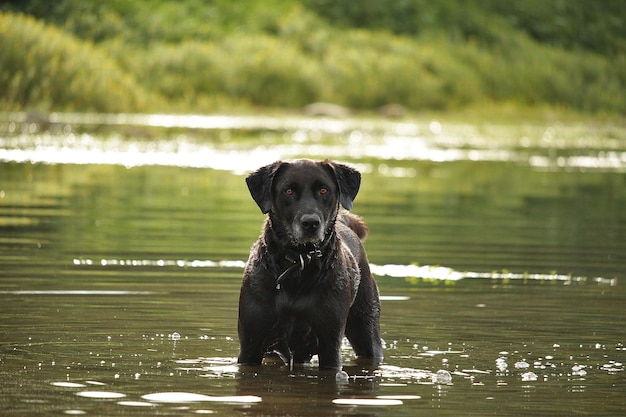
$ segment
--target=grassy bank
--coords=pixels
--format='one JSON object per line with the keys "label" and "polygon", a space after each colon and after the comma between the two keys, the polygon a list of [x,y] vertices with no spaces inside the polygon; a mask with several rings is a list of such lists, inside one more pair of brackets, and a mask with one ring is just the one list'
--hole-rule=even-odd
{"label": "grassy bank", "polygon": [[[598,21],[607,16],[592,16],[584,41],[577,43],[572,31],[578,23],[574,5],[561,11],[556,21],[551,8],[502,9],[501,2],[477,1],[465,3],[449,0],[428,8],[419,0],[392,3],[397,6],[380,11],[376,2],[365,2],[356,10],[353,2],[339,1],[332,4],[319,1],[276,0],[259,5],[252,1],[230,2],[118,0],[103,3],[93,0],[61,0],[57,2],[33,1],[10,3],[0,15],[0,42],[5,45],[0,52],[0,84],[9,86],[0,93],[0,110],[63,110],[121,112],[147,111],[202,112],[242,106],[299,107],[315,101],[330,102],[357,109],[371,109],[397,102],[411,111],[441,111],[492,106],[546,107],[593,114],[623,114],[626,110],[626,96],[617,92],[626,91],[626,56],[622,48],[625,36],[613,36],[610,44],[601,41],[614,32],[613,23],[626,8],[607,0],[615,9],[602,27]],[[594,38],[602,47],[594,48]]]}

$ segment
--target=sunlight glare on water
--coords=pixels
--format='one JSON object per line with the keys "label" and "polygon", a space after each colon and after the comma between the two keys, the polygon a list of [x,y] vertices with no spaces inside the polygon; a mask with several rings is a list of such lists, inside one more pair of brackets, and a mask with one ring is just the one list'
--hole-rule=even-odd
{"label": "sunlight glare on water", "polygon": [[[546,137],[545,129],[530,130],[536,139],[530,140],[528,136],[511,140],[511,134],[503,136],[501,130],[488,127],[478,131],[472,126],[460,124],[443,124],[439,121],[421,122],[392,122],[384,120],[350,119],[343,120],[287,117],[210,115],[188,115],[76,114],[54,113],[50,115],[50,122],[69,126],[75,125],[142,126],[168,129],[183,128],[195,133],[190,135],[182,134],[156,141],[141,139],[121,138],[117,135],[101,138],[88,133],[40,133],[30,132],[0,137],[0,161],[7,161],[57,164],[114,164],[128,167],[153,165],[218,169],[243,173],[279,159],[290,159],[303,154],[324,159],[331,154],[335,158],[432,161],[437,162],[468,161],[487,161],[514,162],[544,169],[564,168],[616,170],[622,172],[626,170],[626,152],[621,141],[598,138],[584,142],[568,138],[580,130],[578,126],[552,128]],[[284,137],[293,139],[267,146],[260,145],[234,150],[210,141],[200,140],[197,133],[214,130],[262,130],[270,132],[292,132]],[[560,154],[553,151],[560,148],[561,135],[577,145],[579,154]],[[11,123],[25,119],[25,115],[13,114]],[[330,135],[334,140],[320,142],[320,135]]]}
{"label": "sunlight glare on water", "polygon": [[[626,170],[626,152],[599,152],[594,155],[563,156],[557,158],[509,149],[488,148],[482,149],[443,148],[418,138],[408,137],[385,137],[383,142],[373,142],[354,148],[343,145],[330,145],[286,144],[269,147],[261,146],[234,151],[218,148],[210,144],[201,144],[183,137],[171,141],[143,142],[101,140],[86,134],[79,135],[68,141],[63,137],[42,134],[39,140],[33,143],[30,136],[26,137],[0,140],[0,161],[6,161],[57,164],[111,164],[129,167],[152,165],[217,169],[243,173],[280,159],[292,159],[305,153],[313,158],[325,158],[328,154],[338,158],[381,158],[387,160],[420,160],[438,162],[469,161],[486,161],[517,162],[544,169],[567,167],[585,169],[606,169],[622,171]],[[403,175],[414,175],[414,171],[408,170]],[[393,171],[394,176],[398,176],[399,171]]]}

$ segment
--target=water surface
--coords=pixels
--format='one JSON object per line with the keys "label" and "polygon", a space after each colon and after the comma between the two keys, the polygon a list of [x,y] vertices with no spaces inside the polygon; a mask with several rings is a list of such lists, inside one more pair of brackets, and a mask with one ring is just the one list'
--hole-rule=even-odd
{"label": "water surface", "polygon": [[[393,122],[370,120],[341,121],[288,118],[165,118],[102,116],[89,125],[57,114],[57,123],[42,130],[12,115],[0,127],[0,406],[5,414],[86,414],[181,415],[211,413],[226,415],[373,415],[385,416],[444,415],[620,415],[626,406],[624,288],[626,264],[626,143],[619,130],[595,126],[491,126],[449,125],[439,121]],[[337,381],[335,374],[317,370],[316,364],[291,370],[278,366],[239,368],[234,361],[238,351],[236,328],[238,293],[243,264],[264,220],[242,181],[246,172],[274,159],[303,157],[340,159],[363,170],[363,184],[353,210],[366,218],[371,231],[366,246],[383,297],[382,332],[385,343],[385,363],[371,370],[356,363],[348,346],[342,351],[348,379]]]}

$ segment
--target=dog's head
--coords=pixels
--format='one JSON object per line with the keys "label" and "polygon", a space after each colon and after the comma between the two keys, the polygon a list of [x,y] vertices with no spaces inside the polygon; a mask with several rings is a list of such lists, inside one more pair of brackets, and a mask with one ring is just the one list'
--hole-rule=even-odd
{"label": "dog's head", "polygon": [[359,190],[361,177],[360,173],[351,167],[326,160],[319,162],[304,159],[291,162],[279,161],[260,168],[246,178],[247,185],[253,198],[263,213],[269,213],[273,223],[283,230],[293,245],[318,244],[323,241],[336,218],[339,204],[349,210]]}

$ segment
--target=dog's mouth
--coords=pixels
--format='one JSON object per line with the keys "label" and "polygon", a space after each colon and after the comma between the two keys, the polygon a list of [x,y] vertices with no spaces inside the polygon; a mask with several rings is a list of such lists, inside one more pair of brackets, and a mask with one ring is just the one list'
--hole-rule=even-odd
{"label": "dog's mouth", "polygon": [[314,237],[292,237],[290,244],[299,252],[303,252],[316,249],[322,242],[324,238]]}

